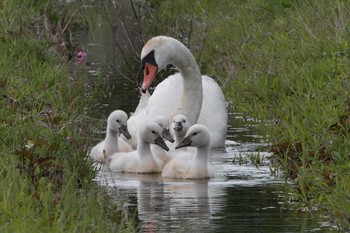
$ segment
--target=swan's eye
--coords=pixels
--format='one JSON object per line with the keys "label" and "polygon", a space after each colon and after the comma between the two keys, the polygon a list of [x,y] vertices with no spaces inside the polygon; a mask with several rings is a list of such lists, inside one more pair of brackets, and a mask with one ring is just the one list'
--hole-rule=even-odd
{"label": "swan's eye", "polygon": [[119,123],[121,122],[117,119],[116,122]]}
{"label": "swan's eye", "polygon": [[197,135],[196,131],[194,134],[193,132],[193,136]]}
{"label": "swan's eye", "polygon": [[187,121],[185,120],[181,121],[184,123]]}
{"label": "swan's eye", "polygon": [[155,134],[155,131],[152,130],[152,133]]}

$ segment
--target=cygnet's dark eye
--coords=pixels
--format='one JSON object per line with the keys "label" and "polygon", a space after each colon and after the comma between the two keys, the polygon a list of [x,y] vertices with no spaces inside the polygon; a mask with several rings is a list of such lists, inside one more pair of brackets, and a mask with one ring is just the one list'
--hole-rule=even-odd
{"label": "cygnet's dark eye", "polygon": [[152,130],[152,133],[155,134],[155,131]]}
{"label": "cygnet's dark eye", "polygon": [[187,121],[185,120],[181,121],[184,123]]}
{"label": "cygnet's dark eye", "polygon": [[119,123],[121,122],[117,119],[116,121]]}
{"label": "cygnet's dark eye", "polygon": [[194,135],[193,136],[197,135],[197,132],[196,132],[192,134]]}

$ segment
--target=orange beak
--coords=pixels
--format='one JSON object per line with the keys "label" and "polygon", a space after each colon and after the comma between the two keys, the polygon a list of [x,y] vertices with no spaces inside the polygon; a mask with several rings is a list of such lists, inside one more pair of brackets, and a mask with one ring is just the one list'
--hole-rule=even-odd
{"label": "orange beak", "polygon": [[144,68],[144,79],[141,87],[142,91],[143,92],[145,93],[146,91],[150,86],[152,84],[153,80],[155,77],[158,70],[158,67],[156,65],[148,64],[150,63],[145,63]]}

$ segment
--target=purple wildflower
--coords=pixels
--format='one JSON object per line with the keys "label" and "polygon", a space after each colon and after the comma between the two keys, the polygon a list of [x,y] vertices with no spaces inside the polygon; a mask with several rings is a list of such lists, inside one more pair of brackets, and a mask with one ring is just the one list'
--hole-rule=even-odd
{"label": "purple wildflower", "polygon": [[87,57],[87,53],[81,50],[79,50],[79,52],[77,54],[77,60],[79,64],[83,63],[86,59]]}

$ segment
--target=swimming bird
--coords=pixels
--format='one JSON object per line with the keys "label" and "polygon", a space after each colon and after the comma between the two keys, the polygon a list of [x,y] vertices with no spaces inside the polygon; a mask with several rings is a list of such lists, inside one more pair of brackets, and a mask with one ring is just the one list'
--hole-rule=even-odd
{"label": "swimming bird", "polygon": [[135,149],[136,149],[137,143],[137,139],[136,134],[137,136],[137,130],[144,121],[145,117],[145,110],[147,106],[149,98],[151,96],[148,90],[145,92],[140,92],[141,96],[138,105],[133,113],[132,113],[127,122],[128,129],[131,135],[135,136],[130,138],[132,139],[126,141]]}
{"label": "swimming bird", "polygon": [[[177,145],[182,141],[191,125],[190,124],[186,116],[184,115],[179,114],[179,115],[174,116],[171,125],[171,132],[174,134],[175,138],[175,143],[173,144]],[[187,148],[182,148],[185,149]]]}
{"label": "swimming bird", "polygon": [[214,176],[214,171],[212,166],[208,160],[210,152],[210,133],[207,127],[203,125],[196,124],[191,126],[187,132],[184,139],[175,147],[176,149],[189,146],[193,146],[196,147],[196,152],[180,151],[176,156],[165,165],[162,172],[163,177],[173,178],[192,179],[206,179]]}
{"label": "swimming bird", "polygon": [[[168,147],[175,141],[170,132],[168,119],[166,117],[162,116],[157,116],[154,121],[160,125],[162,129],[162,135],[163,139],[166,139],[169,143],[166,142]],[[157,145],[153,144],[151,144],[150,147],[151,147],[151,151],[157,163],[162,168],[169,159],[168,156],[168,152],[163,149]]]}
{"label": "swimming bird", "polygon": [[134,151],[123,153],[116,153],[112,155],[109,164],[111,171],[118,172],[144,173],[160,173],[162,170],[162,168],[158,166],[157,162],[155,160],[150,148],[150,144],[155,144],[167,151],[169,150],[164,141],[162,137],[162,128],[155,122],[147,122],[141,126],[137,132],[137,149]]}
{"label": "swimming bird", "polygon": [[[105,139],[92,148],[89,156],[95,161],[102,162],[106,159],[112,154],[116,152],[125,151],[130,151],[131,147],[128,145],[123,144],[123,143],[119,137],[120,132],[124,136],[129,139],[131,137],[126,124],[128,119],[127,114],[121,110],[117,110],[112,112],[109,116],[107,120],[107,124],[106,135]],[[120,142],[123,145],[119,145]]]}
{"label": "swimming bird", "polygon": [[[174,38],[163,36],[157,36],[149,40],[142,49],[141,56],[141,60],[143,68],[144,78],[141,88],[143,92],[147,91],[159,71],[163,69],[169,64],[173,65],[181,72],[170,76],[158,84],[151,96],[147,100],[147,105],[143,105],[143,108],[137,116],[137,121],[141,123],[135,123],[132,115],[129,120],[132,124],[139,125],[148,120],[153,120],[156,116],[161,115],[166,116],[170,122],[174,115],[182,114],[186,116],[191,125],[196,123],[206,125],[209,129],[211,136],[211,147],[224,147],[227,130],[227,116],[225,99],[221,89],[217,83],[211,78],[207,76],[202,76],[199,68],[192,53],[180,42]],[[128,127],[133,127],[131,126],[128,121]]]}
{"label": "swimming bird", "polygon": [[175,138],[175,143],[169,146],[170,150],[167,154],[168,158],[168,160],[172,159],[175,156],[183,151],[195,151],[195,147],[185,147],[177,149],[175,149],[175,146],[179,144],[182,141],[190,127],[190,124],[186,116],[180,114],[175,116],[174,115],[171,125],[171,131]]}

